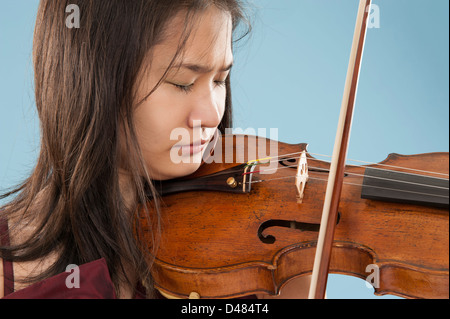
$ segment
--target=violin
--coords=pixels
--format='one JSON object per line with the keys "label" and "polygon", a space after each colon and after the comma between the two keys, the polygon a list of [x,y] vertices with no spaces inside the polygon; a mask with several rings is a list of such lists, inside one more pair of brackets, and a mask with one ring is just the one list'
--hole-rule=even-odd
{"label": "violin", "polygon": [[[162,196],[161,236],[152,272],[156,288],[165,295],[180,298],[196,296],[203,298],[234,298],[257,293],[277,294],[290,279],[312,273],[313,265],[330,163],[315,158],[307,152],[307,144],[288,144],[259,137],[234,135],[222,137],[233,141],[233,162],[203,164],[196,173],[188,177],[156,184]],[[409,156],[392,154],[378,164],[346,167],[332,249],[329,272],[350,275],[365,279],[376,270],[377,280],[375,294],[392,294],[409,298],[449,298],[449,210],[448,189],[449,153],[430,153]],[[278,154],[288,154],[252,163],[262,144],[265,150],[278,146]],[[301,174],[306,180],[301,195],[295,185],[299,165],[303,165],[307,163]],[[276,168],[269,168],[269,161],[276,164]],[[242,162],[242,149],[247,153]]]}
{"label": "violin", "polygon": [[[277,295],[285,284],[293,278],[313,274],[309,298],[324,298],[328,273],[344,274],[373,280],[376,295],[392,294],[408,298],[449,298],[449,180],[449,153],[432,153],[413,155],[390,154],[384,161],[375,164],[356,166],[346,165],[346,156],[371,0],[360,0],[344,94],[332,158],[330,162],[320,160],[308,153],[306,144],[289,144],[253,136],[218,136],[215,142],[219,146],[212,150],[216,160],[209,163],[203,163],[197,172],[187,177],[154,184],[162,198],[161,234],[152,270],[155,286],[165,297],[184,298],[233,298],[260,293]],[[152,242],[153,227],[142,217],[141,224],[146,231],[145,241]],[[261,157],[268,149],[276,151],[277,156]]]}

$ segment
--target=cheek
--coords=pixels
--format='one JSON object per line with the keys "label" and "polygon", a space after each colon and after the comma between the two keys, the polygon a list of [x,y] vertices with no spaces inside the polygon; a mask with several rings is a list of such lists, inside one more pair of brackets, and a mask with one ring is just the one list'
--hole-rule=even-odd
{"label": "cheek", "polygon": [[157,112],[146,105],[141,105],[139,110],[135,113],[134,117],[134,121],[137,135],[141,149],[144,150],[149,149],[160,141],[164,135],[164,128],[168,125],[165,123],[165,119],[160,112]]}
{"label": "cheek", "polygon": [[185,127],[185,124],[187,115],[183,113],[184,108],[177,99],[173,97],[169,99],[167,94],[164,94],[164,90],[156,91],[149,99],[138,107],[134,113],[134,123],[139,146],[142,152],[143,157],[150,175],[153,179],[167,179],[186,175],[191,172],[178,171],[180,165],[173,165],[170,158],[170,150],[177,141],[170,140],[170,135],[173,129],[180,127]]}
{"label": "cheek", "polygon": [[139,106],[134,115],[134,122],[135,124],[140,146],[143,151],[157,152],[166,150],[170,141],[170,133],[173,128],[178,127],[183,123],[184,115],[177,110],[175,113],[173,103],[167,99],[165,95],[161,96],[156,95],[150,99],[151,101],[146,102]]}
{"label": "cheek", "polygon": [[224,89],[218,88],[214,95],[216,110],[220,120],[219,119],[219,123],[222,119],[224,115],[225,109],[226,93],[226,89]]}

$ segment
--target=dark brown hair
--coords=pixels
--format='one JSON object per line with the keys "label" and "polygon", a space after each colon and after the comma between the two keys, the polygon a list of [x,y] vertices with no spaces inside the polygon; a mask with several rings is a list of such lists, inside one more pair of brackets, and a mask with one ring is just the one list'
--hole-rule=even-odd
{"label": "dark brown hair", "polygon": [[[128,165],[138,172],[145,170],[133,126],[134,90],[138,74],[149,51],[155,43],[164,39],[164,32],[169,20],[184,9],[186,16],[184,35],[188,36],[191,23],[199,12],[213,5],[232,14],[233,32],[244,18],[239,0],[57,0],[40,0],[33,43],[33,56],[36,105],[40,121],[41,143],[39,158],[31,176],[15,189],[1,196],[3,198],[16,194],[15,198],[3,207],[0,217],[9,218],[11,230],[18,231],[28,223],[36,226],[25,240],[9,247],[0,247],[0,257],[17,262],[38,260],[56,252],[58,257],[54,263],[42,273],[26,279],[32,283],[65,271],[68,264],[81,264],[105,257],[116,291],[123,282],[133,285],[139,281],[151,296],[152,286],[150,271],[152,254],[148,253],[149,247],[155,247],[156,243],[141,243],[137,238],[141,232],[136,221],[138,203],[146,201],[146,187],[154,193],[151,181],[134,172],[132,183],[138,201],[134,207],[126,207],[120,192],[118,175],[119,159],[119,126],[127,127]],[[77,4],[80,12],[80,28],[68,28],[65,24],[67,16],[66,7],[70,4]],[[225,114],[219,127],[222,131],[232,124],[230,82],[228,76]],[[133,269],[133,278],[128,278],[125,269]],[[153,207],[158,211],[156,200]],[[153,238],[158,238],[156,229]]]}

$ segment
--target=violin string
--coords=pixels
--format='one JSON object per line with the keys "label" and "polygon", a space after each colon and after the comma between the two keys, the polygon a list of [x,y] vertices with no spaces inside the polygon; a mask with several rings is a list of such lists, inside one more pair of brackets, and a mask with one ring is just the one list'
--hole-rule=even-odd
{"label": "violin string", "polygon": [[[449,174],[442,173],[423,170],[410,168],[399,166],[384,164],[370,162],[359,160],[351,159],[347,159],[348,162],[352,162],[363,163],[367,165],[361,165],[358,167],[366,167],[370,165],[376,165],[385,167],[389,167],[399,169],[403,169],[411,171],[416,171],[416,172],[433,174],[445,176],[449,176]],[[311,153],[309,154],[313,154],[317,156],[331,157],[331,156],[320,154],[315,153]],[[373,169],[377,169],[382,170],[382,169],[375,167],[370,167]],[[410,174],[409,173],[398,171],[394,172]],[[442,178],[442,179],[447,180],[446,178]],[[437,178],[439,177],[434,177]]]}
{"label": "violin string", "polygon": [[[449,196],[434,194],[418,192],[406,190],[390,188],[383,187],[379,186],[370,185],[366,187],[368,187],[381,189],[386,190],[399,191],[407,193],[414,193],[412,194],[431,196],[444,198],[448,198]],[[248,184],[252,184],[271,181],[276,180],[286,179],[296,177],[294,176],[283,176],[285,177],[280,177],[269,179],[259,180],[247,182],[244,183]],[[327,182],[329,180],[326,178],[321,178],[309,177],[309,179],[318,180]],[[361,186],[362,184],[348,182],[344,182],[342,183],[346,185]]]}
{"label": "violin string", "polygon": [[[434,194],[419,192],[407,190],[398,189],[394,188],[384,187],[372,185],[368,186],[367,187],[382,189],[385,190],[397,191],[414,194],[421,195],[431,196],[445,198],[449,198],[449,196]],[[344,184],[348,185],[361,186],[361,184],[355,183],[345,182]]]}
{"label": "violin string", "polygon": [[[449,176],[449,174],[442,173],[423,170],[410,168],[399,166],[384,164],[370,162],[358,160],[351,159],[347,159],[347,162],[354,162],[363,163],[367,165],[361,165],[358,167],[366,167],[369,165],[374,165],[399,169],[401,169],[423,173],[434,174],[444,176]],[[270,159],[269,160],[270,163],[280,161],[279,157],[283,160],[293,160],[298,158],[298,156],[292,156],[294,155],[298,155],[303,152],[295,152],[291,153],[269,157],[264,158],[264,160]],[[251,166],[260,164],[258,159],[254,160],[248,162],[247,165]],[[320,156],[324,157],[331,158],[331,156],[317,153],[307,153],[310,155]],[[307,158],[308,161],[314,160],[321,161],[320,159],[312,158]],[[382,168],[374,167],[370,167],[374,169],[383,170]],[[330,161],[323,161],[325,162],[330,163]],[[447,178],[442,178],[445,180]]]}
{"label": "violin string", "polygon": [[[370,167],[371,169],[385,171],[389,171],[402,174],[408,175],[421,176],[425,176],[423,175],[410,173],[406,172],[390,170],[376,167]],[[415,171],[420,171],[425,173],[436,174],[444,175],[446,174],[439,173],[420,170],[415,169],[411,169],[403,167],[397,166],[378,164],[376,165],[380,165],[410,170]],[[439,177],[431,176],[426,176],[428,177],[447,181],[449,179]],[[307,159],[310,161],[315,161],[313,160],[329,163],[331,162],[323,161],[318,159],[312,158]],[[267,164],[269,162],[260,163],[256,163],[256,162],[251,164],[252,166],[257,165]],[[295,165],[291,165],[293,166],[286,166],[282,168],[287,168],[298,167]],[[297,157],[291,157],[293,158],[288,158],[282,160],[286,160],[297,159]],[[357,167],[365,168],[363,167],[369,167],[366,165],[362,165]],[[278,162],[281,160],[273,160],[275,161],[270,161],[270,163],[274,162]],[[315,167],[315,169],[321,169],[323,168]],[[274,170],[279,169],[283,169],[281,168],[274,168]],[[328,169],[324,169],[322,170],[328,171]],[[350,174],[354,174],[352,173],[347,173]]]}
{"label": "violin string", "polygon": [[[349,175],[362,177],[375,179],[394,182],[408,184],[412,185],[438,189],[449,190],[449,188],[435,185],[424,184],[420,183],[413,182],[401,180],[392,179],[384,177],[374,176],[366,176],[362,174],[347,172],[343,172],[348,175]],[[298,167],[295,165],[291,165],[293,166],[288,166],[270,169],[265,169],[261,171],[257,171],[260,172],[266,172],[274,170],[274,171],[287,168],[294,168]],[[313,167],[309,166],[310,169],[322,170],[327,173],[328,169],[317,167]],[[253,173],[257,173],[255,172],[251,172],[249,173],[245,173],[242,175],[247,175]],[[295,177],[295,175],[291,176],[287,176],[290,177]],[[273,180],[271,179],[265,179],[268,180]],[[409,174],[412,175],[416,175],[414,174]],[[429,177],[432,178],[436,178],[434,177]],[[361,185],[363,184],[358,184]]]}

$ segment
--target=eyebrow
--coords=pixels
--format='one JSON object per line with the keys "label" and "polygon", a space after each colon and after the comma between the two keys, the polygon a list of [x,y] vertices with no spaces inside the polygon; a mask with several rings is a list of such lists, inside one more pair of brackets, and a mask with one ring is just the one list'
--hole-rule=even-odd
{"label": "eyebrow", "polygon": [[[213,72],[214,68],[210,66],[192,63],[182,63],[180,64],[174,65],[170,68],[185,68],[192,71],[196,73],[208,73]],[[232,68],[233,64],[233,62],[232,62],[218,71],[223,72],[229,71]]]}

